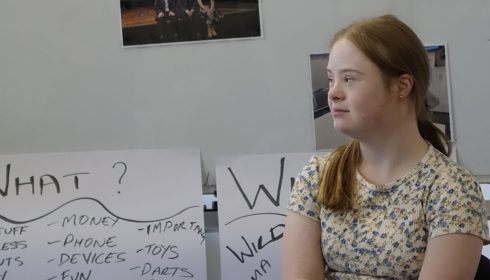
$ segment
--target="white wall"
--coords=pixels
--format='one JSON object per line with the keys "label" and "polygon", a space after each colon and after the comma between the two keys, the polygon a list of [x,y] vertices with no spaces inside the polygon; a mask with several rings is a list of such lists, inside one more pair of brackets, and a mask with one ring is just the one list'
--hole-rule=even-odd
{"label": "white wall", "polygon": [[262,1],[263,39],[229,41],[123,49],[121,45],[119,4],[117,0],[104,1],[88,0],[47,0],[43,1],[4,1],[0,10],[0,36],[2,43],[0,54],[0,132],[0,153],[67,151],[194,146],[201,147],[205,171],[211,171],[210,183],[214,182],[215,156],[233,153],[258,153],[310,151],[314,149],[314,131],[307,54],[324,52],[333,32],[356,18],[391,12],[409,23],[420,35],[424,42],[448,42],[456,138],[460,162],[477,174],[490,175],[490,111],[486,109],[490,103],[490,27],[490,1],[397,0],[345,1],[310,0],[306,5],[290,0]]}

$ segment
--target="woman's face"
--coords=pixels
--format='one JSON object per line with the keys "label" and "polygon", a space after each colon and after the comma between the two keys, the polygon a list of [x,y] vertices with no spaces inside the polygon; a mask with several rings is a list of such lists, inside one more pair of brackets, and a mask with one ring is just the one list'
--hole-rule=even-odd
{"label": "woman's face", "polygon": [[396,125],[394,121],[397,108],[396,104],[395,93],[388,86],[383,78],[381,70],[347,39],[343,38],[335,43],[330,52],[327,70],[329,84],[328,101],[336,130],[357,139],[368,137]]}

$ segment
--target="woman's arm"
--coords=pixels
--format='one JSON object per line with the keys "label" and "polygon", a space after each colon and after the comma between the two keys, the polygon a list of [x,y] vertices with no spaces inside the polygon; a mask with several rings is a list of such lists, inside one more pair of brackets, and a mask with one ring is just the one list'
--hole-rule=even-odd
{"label": "woman's arm", "polygon": [[286,220],[283,243],[283,257],[282,280],[323,280],[325,265],[321,248],[321,227],[319,221],[307,217],[294,212],[289,211]]}
{"label": "woman's arm", "polygon": [[435,237],[429,240],[428,243],[419,280],[423,280],[427,279],[434,280],[465,280],[463,279],[474,280],[481,254],[483,242],[481,238],[467,234],[454,233]]}

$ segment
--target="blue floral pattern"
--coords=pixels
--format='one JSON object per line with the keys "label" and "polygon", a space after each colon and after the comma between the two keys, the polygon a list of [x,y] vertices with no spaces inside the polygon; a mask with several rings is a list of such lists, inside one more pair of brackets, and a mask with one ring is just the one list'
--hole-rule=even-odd
{"label": "blue floral pattern", "polygon": [[319,221],[322,231],[321,242],[324,258],[326,262],[325,279],[416,279],[420,272],[428,240],[434,237],[452,233],[465,233],[481,237],[487,245],[490,241],[483,197],[479,185],[471,174],[431,146],[424,157],[412,171],[392,183],[381,186],[372,184],[365,180],[361,174],[357,173],[358,190],[355,199],[355,205],[352,210],[339,212],[329,210],[317,203],[318,179],[328,160],[328,155],[315,155],[297,177],[290,199],[289,210]]}

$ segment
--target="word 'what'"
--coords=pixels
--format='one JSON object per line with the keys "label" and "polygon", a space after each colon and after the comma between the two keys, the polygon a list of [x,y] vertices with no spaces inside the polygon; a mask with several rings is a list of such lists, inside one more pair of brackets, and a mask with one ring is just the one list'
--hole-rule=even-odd
{"label": "word 'what'", "polygon": [[35,180],[35,176],[30,176],[26,178],[16,177],[11,183],[11,171],[12,167],[10,163],[6,165],[5,172],[5,185],[3,189],[0,189],[0,196],[6,197],[9,193],[9,189],[12,183],[15,190],[16,195],[18,196],[21,188],[30,188],[33,195],[37,194],[36,193],[36,189],[39,189],[39,194],[43,195],[44,191],[47,186],[54,188],[58,194],[61,192],[61,183],[66,184],[69,182],[74,184],[75,189],[79,189],[79,175],[87,175],[91,173],[87,172],[80,172],[63,175],[62,174],[62,178],[69,178],[60,180],[59,178],[51,174],[46,174],[39,176],[38,180]]}

